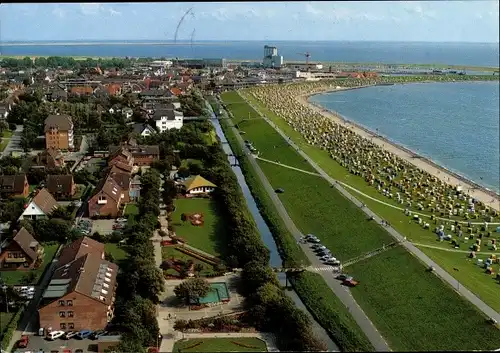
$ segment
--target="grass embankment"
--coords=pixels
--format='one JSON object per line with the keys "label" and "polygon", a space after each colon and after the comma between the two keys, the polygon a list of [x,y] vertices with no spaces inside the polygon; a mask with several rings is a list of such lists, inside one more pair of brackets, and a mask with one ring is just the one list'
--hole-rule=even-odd
{"label": "grass embankment", "polygon": [[[243,92],[249,100],[253,104],[286,134],[301,150],[307,154],[331,177],[355,188],[368,196],[395,206],[400,207],[395,201],[384,197],[373,187],[367,184],[362,177],[353,175],[329,156],[328,152],[307,143],[304,138],[281,118],[268,109],[261,103]],[[402,210],[393,208],[352,191],[348,190],[357,199],[365,203],[367,207],[382,218],[390,222],[391,226],[410,241],[450,249],[450,242],[438,242],[436,235],[430,230],[426,230],[406,216]],[[476,270],[467,265],[462,274],[463,285],[483,299],[489,305],[496,310],[500,310],[500,296],[493,297],[487,293],[498,291],[498,284],[491,280],[490,275],[477,276],[473,274]],[[461,244],[461,250],[467,250],[473,241],[471,239],[468,244]],[[421,248],[427,255],[432,257],[432,253],[429,248]],[[449,270],[445,267],[451,275],[457,278],[457,271]],[[493,233],[492,238],[500,239],[500,233]],[[438,257],[435,263],[446,264]],[[476,279],[482,283],[477,285]],[[426,214],[425,210],[419,213]],[[271,126],[267,130],[273,130]],[[267,133],[261,131],[261,135]],[[479,252],[478,257],[482,258]],[[429,218],[429,223],[433,225]]]}
{"label": "grass embankment", "polygon": [[258,338],[248,337],[237,337],[233,338],[211,338],[189,339],[175,342],[173,349],[173,352],[267,352],[266,343]]}
{"label": "grass embankment", "polygon": [[[294,284],[297,293],[322,327],[326,329],[330,336],[343,351],[372,351],[371,345],[360,328],[348,312],[346,308],[328,287],[321,276],[307,273],[298,277]],[[282,219],[279,215],[272,201],[263,186],[254,169],[250,164],[247,157],[243,152],[227,119],[221,119],[220,123],[227,139],[234,153],[239,156],[239,161],[242,172],[262,215],[273,235],[286,263],[294,263],[307,265],[311,263],[288,231]],[[222,98],[235,99],[234,94],[229,93]]]}
{"label": "grass embankment", "polygon": [[[175,210],[172,215],[173,225],[177,235],[187,241],[189,245],[215,256],[219,256],[225,252],[224,244],[226,237],[224,224],[219,215],[219,211],[215,202],[210,199],[200,199],[195,198],[191,199],[178,199],[174,200]],[[203,214],[203,224],[199,226],[192,225],[190,220],[182,221],[180,216],[184,213],[189,214]]]}
{"label": "grass embankment", "polygon": [[[486,319],[467,302],[433,274],[427,274],[423,265],[403,249],[397,249],[369,259],[353,267],[355,276],[361,280],[361,285],[355,289],[361,306],[389,341],[393,349],[412,350],[417,346],[412,346],[406,342],[425,341],[419,343],[418,348],[428,350],[439,349],[446,340],[423,340],[422,337],[453,337],[456,342],[470,342],[465,347],[485,348],[499,345],[500,336],[495,328],[486,324]],[[346,235],[345,240],[347,247],[352,246],[348,234],[354,234],[359,224],[368,231],[364,234],[367,238],[376,233],[376,225],[366,221],[366,216],[359,213],[350,215],[350,222],[340,223]],[[292,182],[288,180],[291,193],[295,193],[299,189],[313,189],[318,182],[319,177],[299,178],[298,174],[308,175],[282,167],[281,183],[286,177],[297,183],[294,188]],[[415,301],[416,294],[421,292],[438,293],[428,302],[419,306]],[[384,254],[392,255],[393,265],[386,268],[374,266],[370,263],[388,257]],[[304,197],[295,199],[293,204],[287,204],[284,197],[288,192],[284,192],[282,199],[289,210],[297,209],[304,201]],[[315,199],[316,195],[311,194],[308,204],[316,212],[324,201]],[[346,216],[348,210],[331,217],[328,212],[325,217],[333,223]],[[408,321],[403,328],[391,322],[392,315]],[[277,169],[263,168],[266,175],[272,180],[278,173]],[[476,330],[483,335],[481,339],[470,339],[470,330]],[[403,280],[415,282],[416,286],[410,285],[411,290],[406,290]],[[342,204],[351,202],[339,198],[337,207],[347,207]],[[467,314],[467,320],[456,313],[463,309]],[[324,199],[333,197],[325,193],[319,193]],[[339,249],[343,248],[342,240],[337,238]],[[357,277],[365,271],[370,272],[370,276],[365,275]],[[447,310],[448,305],[455,306],[455,310]],[[422,317],[426,318],[425,325],[420,324]],[[447,302],[443,306],[441,298],[446,298]],[[332,248],[332,253],[337,254],[337,248]],[[434,276],[432,280],[427,279],[430,275]],[[268,134],[263,129],[260,134]],[[445,326],[440,322],[448,322]],[[412,331],[411,327],[419,327]],[[256,142],[254,147],[259,148]],[[325,322],[320,323],[327,326]],[[314,206],[312,201],[316,201]]]}
{"label": "grass embankment", "polygon": [[124,215],[125,216],[135,216],[139,214],[139,209],[137,204],[133,203],[129,203],[125,206]]}
{"label": "grass embankment", "polygon": [[484,318],[471,303],[465,300],[451,288],[442,282],[440,278],[425,270],[424,266],[403,248],[397,247],[349,267],[349,273],[359,280],[361,284],[350,290],[357,301],[389,343],[392,349],[400,351],[487,350],[500,348],[500,332]]}
{"label": "grass embankment", "polygon": [[[344,261],[391,243],[392,239],[382,227],[369,221],[362,211],[342,195],[323,178],[293,170],[263,161],[257,161],[273,188],[282,188],[286,191],[279,196],[290,216],[298,227],[304,234],[311,233],[319,237],[324,245],[328,247],[339,260]],[[281,136],[262,119],[245,120],[245,110],[255,113],[251,107],[246,104],[238,94],[234,92],[222,95],[227,107],[232,111],[236,123],[241,130],[245,131],[245,139],[249,140],[259,152],[259,156],[304,170],[312,172],[313,168],[292,148],[285,142]]]}
{"label": "grass embankment", "polygon": [[[52,261],[58,249],[59,245],[44,245],[44,259],[40,267],[36,269],[25,271],[4,271],[0,272],[0,277],[6,285],[16,285],[23,284],[27,285],[32,284],[30,285],[36,284],[45,270],[45,269]],[[36,275],[32,278],[34,279],[28,283],[24,283],[23,279],[27,277],[29,273],[33,273]]]}
{"label": "grass embankment", "polygon": [[360,351],[368,352],[374,349],[356,322],[352,317],[349,311],[340,300],[334,295],[324,295],[332,291],[319,274],[310,272],[303,272],[292,279],[291,281],[297,293],[302,299],[309,311],[313,314],[317,321],[321,323],[330,336],[334,338],[337,343],[342,350],[347,352]]}
{"label": "grass embankment", "polygon": [[127,257],[127,253],[119,244],[111,243],[106,243],[105,246],[105,252],[111,254],[113,258],[113,260],[119,263],[120,261],[124,261]]}

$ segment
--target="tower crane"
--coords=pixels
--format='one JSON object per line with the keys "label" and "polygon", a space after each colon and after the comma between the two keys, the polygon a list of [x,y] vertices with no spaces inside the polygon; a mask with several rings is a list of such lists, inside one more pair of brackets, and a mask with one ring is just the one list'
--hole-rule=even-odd
{"label": "tower crane", "polygon": [[301,55],[306,57],[306,65],[309,66],[309,62],[310,54],[309,52],[304,52],[306,53],[298,53],[298,55]]}

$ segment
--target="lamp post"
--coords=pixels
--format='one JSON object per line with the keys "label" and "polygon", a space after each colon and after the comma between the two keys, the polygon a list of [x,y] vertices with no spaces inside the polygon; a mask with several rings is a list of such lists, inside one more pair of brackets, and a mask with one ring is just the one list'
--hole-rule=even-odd
{"label": "lamp post", "polygon": [[3,285],[2,288],[4,292],[6,305],[6,312],[9,313],[9,307],[7,293],[6,289],[9,288],[5,285]]}
{"label": "lamp post", "polygon": [[160,339],[162,339],[162,335],[160,333],[157,338],[157,349],[159,353],[160,347]]}

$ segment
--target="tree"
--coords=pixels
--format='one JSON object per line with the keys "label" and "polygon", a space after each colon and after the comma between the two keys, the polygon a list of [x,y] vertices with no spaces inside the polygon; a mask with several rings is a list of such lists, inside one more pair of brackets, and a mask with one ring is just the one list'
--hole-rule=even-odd
{"label": "tree", "polygon": [[140,339],[129,333],[122,335],[122,336],[118,345],[105,349],[105,352],[110,353],[128,353],[132,352],[139,353],[146,353],[146,350],[142,343]]}
{"label": "tree", "polygon": [[252,261],[245,265],[241,274],[242,281],[241,282],[241,288],[243,296],[248,296],[256,291],[260,287],[267,283],[275,284],[278,287],[279,283],[275,275],[269,266],[263,265],[257,262]]}
{"label": "tree", "polygon": [[200,263],[196,263],[194,266],[194,270],[196,273],[198,277],[203,270],[204,270],[204,266]]}
{"label": "tree", "polygon": [[174,288],[174,292],[177,298],[182,299],[187,305],[193,300],[199,304],[199,299],[207,295],[210,290],[210,284],[205,279],[199,278],[192,278],[183,282]]}

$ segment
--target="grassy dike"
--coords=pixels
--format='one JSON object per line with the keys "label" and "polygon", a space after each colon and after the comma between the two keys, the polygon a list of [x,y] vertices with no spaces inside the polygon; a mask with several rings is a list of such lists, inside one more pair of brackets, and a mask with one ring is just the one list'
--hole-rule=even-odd
{"label": "grassy dike", "polygon": [[[373,351],[373,347],[342,302],[333,293],[320,275],[306,271],[293,278],[292,282],[297,293],[305,305],[319,323],[336,343],[342,351]],[[309,265],[309,261],[292,236],[289,232],[260,181],[255,171],[250,164],[235,136],[228,119],[221,119],[220,123],[226,137],[233,151],[238,157],[240,167],[251,192],[263,217],[271,231],[286,264]]]}

